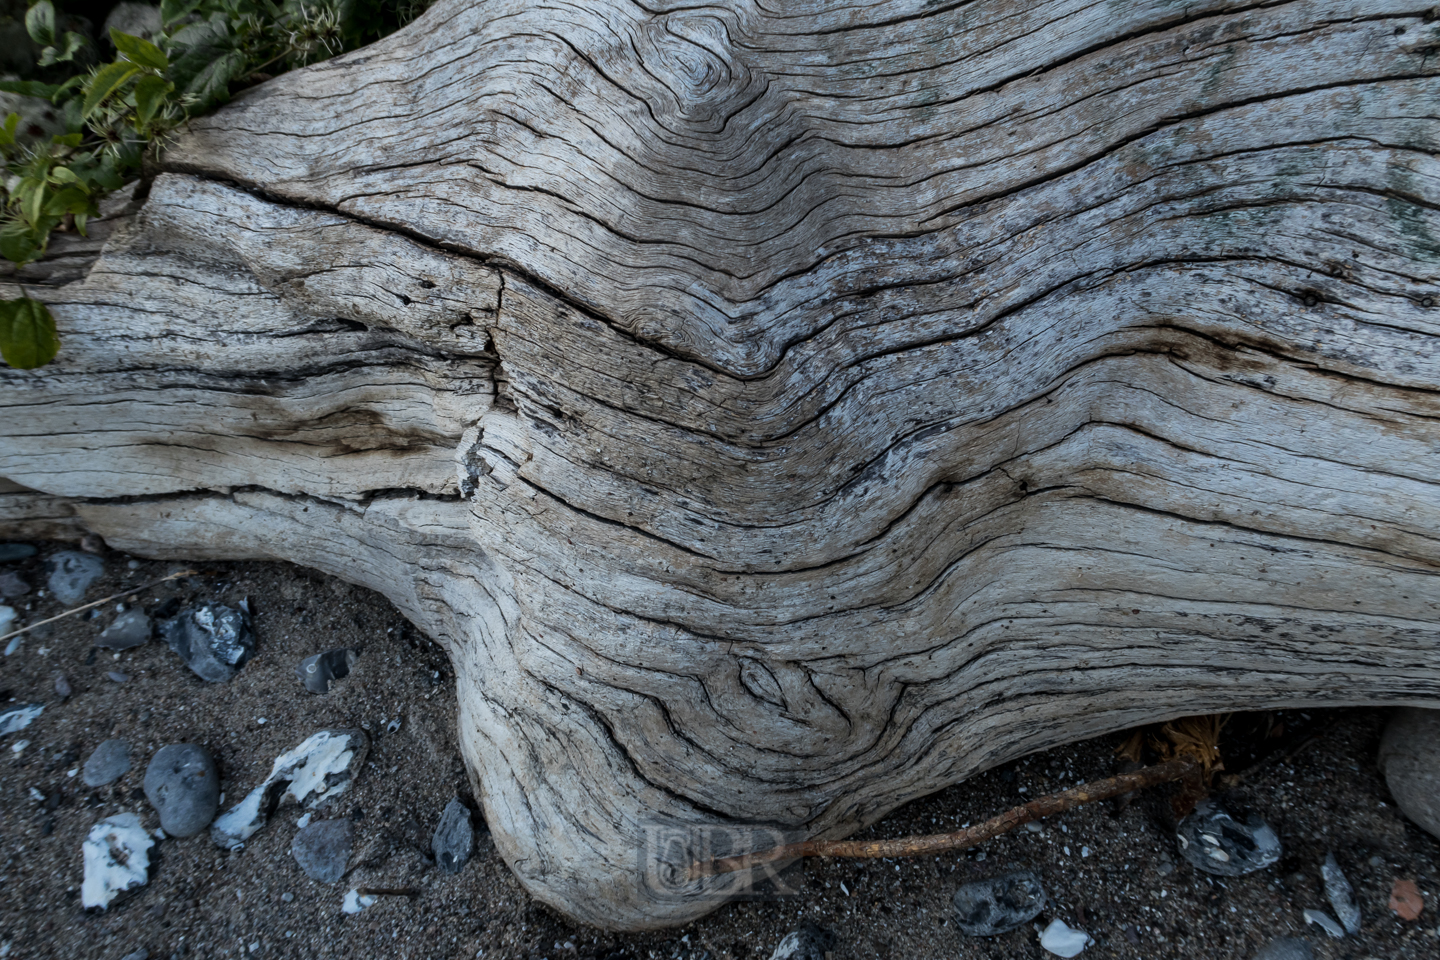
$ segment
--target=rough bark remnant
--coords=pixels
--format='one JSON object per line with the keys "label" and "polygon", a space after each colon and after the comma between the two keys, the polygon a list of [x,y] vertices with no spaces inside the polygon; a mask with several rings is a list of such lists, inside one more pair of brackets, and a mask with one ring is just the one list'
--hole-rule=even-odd
{"label": "rough bark remnant", "polygon": [[713,908],[737,875],[684,881],[690,862],[727,851],[715,833],[757,823],[793,838],[843,836],[907,801],[1025,752],[1162,717],[1296,704],[1440,703],[1440,22],[1414,5],[1394,2],[868,2],[718,0],[707,6],[450,0],[381,44],[259,86],[182,137],[146,194],[116,213],[98,260],[28,273],[58,319],[65,347],[50,368],[0,374],[0,475],[39,494],[0,489],[0,506],[155,557],[284,557],[381,590],[450,651],[458,670],[462,744],[501,852],[533,894],[588,923],[629,928],[679,923]]}

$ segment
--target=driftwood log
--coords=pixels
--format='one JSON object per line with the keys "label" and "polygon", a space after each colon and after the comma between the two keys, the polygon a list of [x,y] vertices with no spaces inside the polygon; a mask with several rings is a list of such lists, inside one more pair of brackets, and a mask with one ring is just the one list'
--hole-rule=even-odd
{"label": "driftwood log", "polygon": [[740,875],[686,880],[688,863],[790,839],[843,837],[905,802],[1032,750],[1161,718],[1219,710],[1358,703],[1440,705],[1440,20],[1402,2],[1194,2],[717,0],[709,5],[450,0],[377,46],[265,83],[183,133],[152,178],[98,226],[105,239],[67,242],[4,285],[50,302],[64,340],[59,360],[37,372],[0,371],[0,513],[8,533],[68,535],[85,528],[149,557],[291,559],[382,591],[452,655],[458,676],[459,738],[501,852],[531,893],[584,922],[624,929],[680,923],[721,903]]}

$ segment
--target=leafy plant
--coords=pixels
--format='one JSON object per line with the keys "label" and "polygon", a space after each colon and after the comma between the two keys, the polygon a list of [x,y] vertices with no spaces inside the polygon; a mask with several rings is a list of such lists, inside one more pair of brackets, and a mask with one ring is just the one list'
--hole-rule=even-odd
{"label": "leafy plant", "polygon": [[[423,12],[431,0],[161,0],[161,31],[154,41],[111,30],[116,59],[87,69],[76,59],[89,41],[73,31],[58,36],[53,0],[38,0],[28,10],[25,27],[42,50],[38,65],[60,82],[0,81],[0,91],[46,100],[58,108],[65,130],[43,141],[22,135],[20,115],[11,112],[0,126],[0,157],[5,169],[0,191],[0,255],[21,267],[43,255],[53,231],[74,229],[83,236],[103,197],[138,175],[147,157],[157,157],[178,125],[225,102],[236,89],[358,47],[395,30]],[[0,302],[0,354],[12,367],[29,369],[50,362],[59,347],[54,322],[43,303],[24,298]]]}

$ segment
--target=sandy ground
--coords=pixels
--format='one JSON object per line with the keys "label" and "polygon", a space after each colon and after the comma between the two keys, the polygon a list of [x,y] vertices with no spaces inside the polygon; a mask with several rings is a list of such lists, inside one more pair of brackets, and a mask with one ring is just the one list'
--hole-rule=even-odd
{"label": "sandy ground", "polygon": [[[285,563],[206,564],[203,574],[150,589],[132,600],[150,610],[167,601],[250,600],[260,651],[229,684],[204,684],[159,640],[116,657],[93,643],[117,609],[63,621],[0,660],[0,708],[41,701],[46,711],[28,729],[0,740],[0,958],[122,958],[142,948],[152,957],[610,958],[763,959],[803,918],[835,933],[834,958],[1044,958],[1033,926],[985,941],[962,937],[951,918],[950,901],[959,883],[1023,866],[1040,872],[1051,896],[1040,923],[1057,917],[1094,935],[1083,958],[1246,958],[1278,934],[1306,937],[1323,960],[1440,958],[1440,846],[1398,812],[1372,762],[1385,713],[1364,708],[1235,718],[1225,748],[1232,773],[1264,755],[1222,799],[1237,811],[1252,810],[1268,820],[1284,840],[1285,856],[1277,866],[1239,879],[1209,878],[1178,857],[1160,797],[1099,804],[1048,820],[1043,833],[1017,832],[968,853],[910,861],[832,861],[806,864],[794,898],[728,905],[682,929],[642,935],[611,934],[575,925],[525,895],[482,834],[475,857],[454,877],[429,861],[431,833],[450,798],[475,805],[454,742],[454,680],[444,656],[379,596]],[[153,850],[149,884],[100,912],[80,908],[81,844],[92,824],[113,813],[133,810],[153,829],[159,822],[140,789],[147,760],[164,744],[193,741],[213,751],[229,805],[264,778],[274,757],[325,727],[361,727],[373,732],[372,752],[357,782],[318,816],[351,818],[356,826],[355,872],[333,887],[306,878],[289,852],[299,811],[283,808],[239,853],[222,852],[206,836],[162,840]],[[982,820],[1030,797],[1117,772],[1117,735],[1032,755],[899,810],[864,835],[882,837],[946,830]],[[1304,908],[1326,908],[1319,866],[1333,849],[1356,889],[1365,924],[1360,935],[1332,941],[1301,919]],[[293,673],[300,658],[342,645],[362,649],[353,673],[324,696],[305,693]],[[92,789],[72,775],[100,742],[115,736],[130,742],[133,768],[114,785]],[[11,602],[29,623],[63,609],[44,589],[43,558],[62,547],[44,543],[38,557],[0,567],[29,581],[31,593]],[[173,566],[111,554],[87,601],[163,576]],[[1427,900],[1421,920],[1402,924],[1386,907],[1396,878],[1415,879]],[[340,912],[345,890],[358,884],[415,889],[415,897],[387,897],[357,916]],[[58,696],[55,677],[64,675],[73,694]]]}

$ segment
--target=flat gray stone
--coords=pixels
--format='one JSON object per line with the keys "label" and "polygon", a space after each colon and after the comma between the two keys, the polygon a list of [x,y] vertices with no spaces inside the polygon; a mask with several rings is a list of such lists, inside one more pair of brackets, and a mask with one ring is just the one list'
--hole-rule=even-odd
{"label": "flat gray stone", "polygon": [[347,819],[313,822],[298,831],[292,842],[291,853],[307,876],[322,883],[335,883],[343,877],[354,840],[354,824]]}
{"label": "flat gray stone", "polygon": [[1307,941],[1291,937],[1282,937],[1271,941],[1263,947],[1254,955],[1253,960],[1314,960],[1314,950]]}
{"label": "flat gray stone", "polygon": [[957,889],[952,902],[957,926],[965,935],[979,937],[995,936],[1015,929],[1034,919],[1045,907],[1047,897],[1038,875],[1028,870],[1016,870],[992,878],[964,884]]}
{"label": "flat gray stone", "polygon": [[225,682],[231,679],[254,652],[255,640],[248,615],[242,610],[219,604],[205,603],[186,608],[176,616],[159,624],[160,633],[172,650],[176,652],[197,675],[210,682]]}
{"label": "flat gray stone", "polygon": [[119,614],[100,634],[96,642],[99,647],[114,650],[123,650],[142,645],[150,641],[152,634],[152,626],[150,618],[140,608],[133,608]]}
{"label": "flat gray stone", "polygon": [[457,799],[452,799],[444,810],[432,839],[432,848],[437,866],[446,873],[455,874],[461,870],[473,851],[474,843],[474,834],[470,818],[470,810]]}
{"label": "flat gray stone", "polygon": [[103,575],[104,565],[98,556],[74,551],[61,551],[48,560],[49,573],[47,584],[53,595],[63,604],[72,605],[79,602],[93,582]]}
{"label": "flat gray stone", "polygon": [[128,744],[123,739],[108,739],[99,745],[85,762],[82,773],[83,782],[88,786],[97,787],[109,784],[118,779],[131,769]]}
{"label": "flat gray stone", "polygon": [[345,678],[358,658],[356,652],[348,648],[339,648],[305,658],[297,665],[296,674],[308,691],[322,695],[328,692],[330,681]]}
{"label": "flat gray stone", "polygon": [[3,571],[0,575],[0,599],[15,599],[29,593],[30,587],[28,583],[16,573]]}
{"label": "flat gray stone", "polygon": [[1406,816],[1433,836],[1440,838],[1440,711],[1418,708],[1401,708],[1395,712],[1382,738],[1378,758],[1378,764],[1395,801]]}
{"label": "flat gray stone", "polygon": [[159,814],[162,828],[168,834],[179,837],[193,836],[206,828],[215,817],[219,803],[219,777],[209,752],[196,744],[172,744],[158,750],[147,768],[144,783],[144,794]]}

